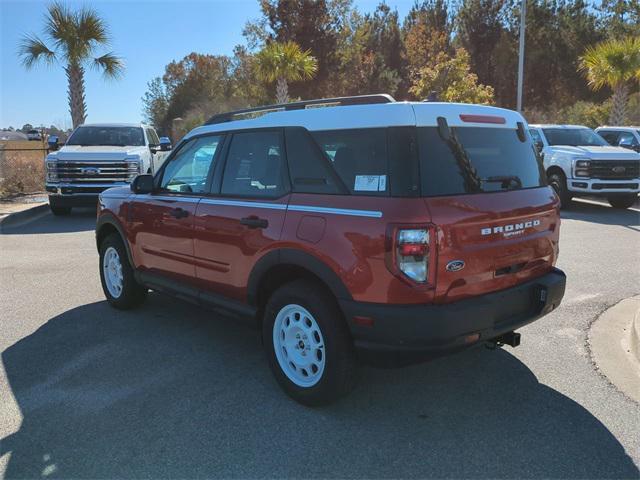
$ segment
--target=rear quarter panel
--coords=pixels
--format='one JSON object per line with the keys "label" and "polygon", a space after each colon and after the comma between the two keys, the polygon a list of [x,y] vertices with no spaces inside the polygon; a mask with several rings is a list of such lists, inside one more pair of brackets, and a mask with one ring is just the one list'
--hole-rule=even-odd
{"label": "rear quarter panel", "polygon": [[[354,300],[379,303],[422,303],[430,301],[433,296],[433,289],[422,286],[415,286],[393,274],[387,267],[387,255],[386,242],[387,228],[390,223],[407,224],[427,224],[431,220],[422,198],[401,198],[315,195],[309,194],[293,194],[287,212],[280,245],[286,248],[299,249],[319,259],[331,268],[343,282]],[[332,209],[359,210],[372,214],[379,213],[379,216],[372,216],[295,211],[295,205]]]}

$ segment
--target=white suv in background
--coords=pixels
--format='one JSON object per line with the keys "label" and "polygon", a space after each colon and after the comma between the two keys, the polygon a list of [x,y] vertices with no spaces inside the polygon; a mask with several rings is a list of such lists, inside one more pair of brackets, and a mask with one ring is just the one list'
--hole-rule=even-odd
{"label": "white suv in background", "polygon": [[595,131],[605,139],[611,146],[617,146],[633,150],[640,153],[640,126],[620,127],[603,126],[596,129]]}
{"label": "white suv in background", "polygon": [[536,147],[542,156],[549,183],[556,191],[564,207],[570,204],[572,197],[581,196],[601,196],[606,198],[614,208],[628,208],[634,204],[640,191],[640,154],[625,148],[611,146],[599,135],[589,127],[573,125],[529,125],[532,138]]}

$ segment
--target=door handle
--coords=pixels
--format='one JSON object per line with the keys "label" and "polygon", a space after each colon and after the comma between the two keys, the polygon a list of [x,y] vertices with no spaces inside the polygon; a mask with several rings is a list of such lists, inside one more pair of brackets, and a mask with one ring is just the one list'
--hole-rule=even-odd
{"label": "door handle", "polygon": [[244,225],[250,228],[268,228],[268,220],[259,218],[254,216],[250,217],[245,217],[240,219],[240,224]]}
{"label": "door handle", "polygon": [[178,207],[170,211],[170,215],[178,219],[187,217],[189,214],[189,212],[183,209]]}

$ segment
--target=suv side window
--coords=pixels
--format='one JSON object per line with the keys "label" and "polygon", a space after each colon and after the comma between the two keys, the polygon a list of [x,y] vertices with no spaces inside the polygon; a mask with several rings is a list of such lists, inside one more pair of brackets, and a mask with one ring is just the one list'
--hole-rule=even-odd
{"label": "suv side window", "polygon": [[331,161],[323,154],[306,129],[302,128],[287,128],[285,132],[287,156],[293,191],[299,193],[331,194],[348,193],[347,189],[332,167]]}
{"label": "suv side window", "polygon": [[233,134],[228,153],[222,184],[221,193],[227,195],[258,197],[279,197],[286,193],[288,189],[287,173],[284,164],[284,153],[281,130],[264,130],[258,131],[237,133]]}
{"label": "suv side window", "polygon": [[315,131],[310,133],[331,162],[333,167],[351,193],[357,195],[366,195],[387,196],[389,191],[388,186],[388,172],[387,135],[385,128],[371,128],[367,129],[359,129],[324,131]]}
{"label": "suv side window", "polygon": [[206,192],[207,181],[214,162],[215,155],[221,140],[222,136],[206,136],[193,139],[185,143],[165,167],[160,184],[161,190],[177,193],[202,193]]}

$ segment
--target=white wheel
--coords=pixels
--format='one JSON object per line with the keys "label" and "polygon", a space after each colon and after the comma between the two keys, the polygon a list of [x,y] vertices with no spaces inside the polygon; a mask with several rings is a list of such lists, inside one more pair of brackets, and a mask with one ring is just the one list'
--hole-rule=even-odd
{"label": "white wheel", "polygon": [[122,265],[118,251],[113,247],[111,246],[105,251],[103,263],[103,271],[105,284],[111,296],[117,299],[121,296],[123,289],[123,272]]}
{"label": "white wheel", "polygon": [[311,313],[302,306],[295,304],[290,304],[283,307],[276,316],[273,327],[273,347],[279,366],[288,379],[300,387],[307,388],[316,385],[321,379],[324,371],[326,358],[324,339],[319,326]]}

